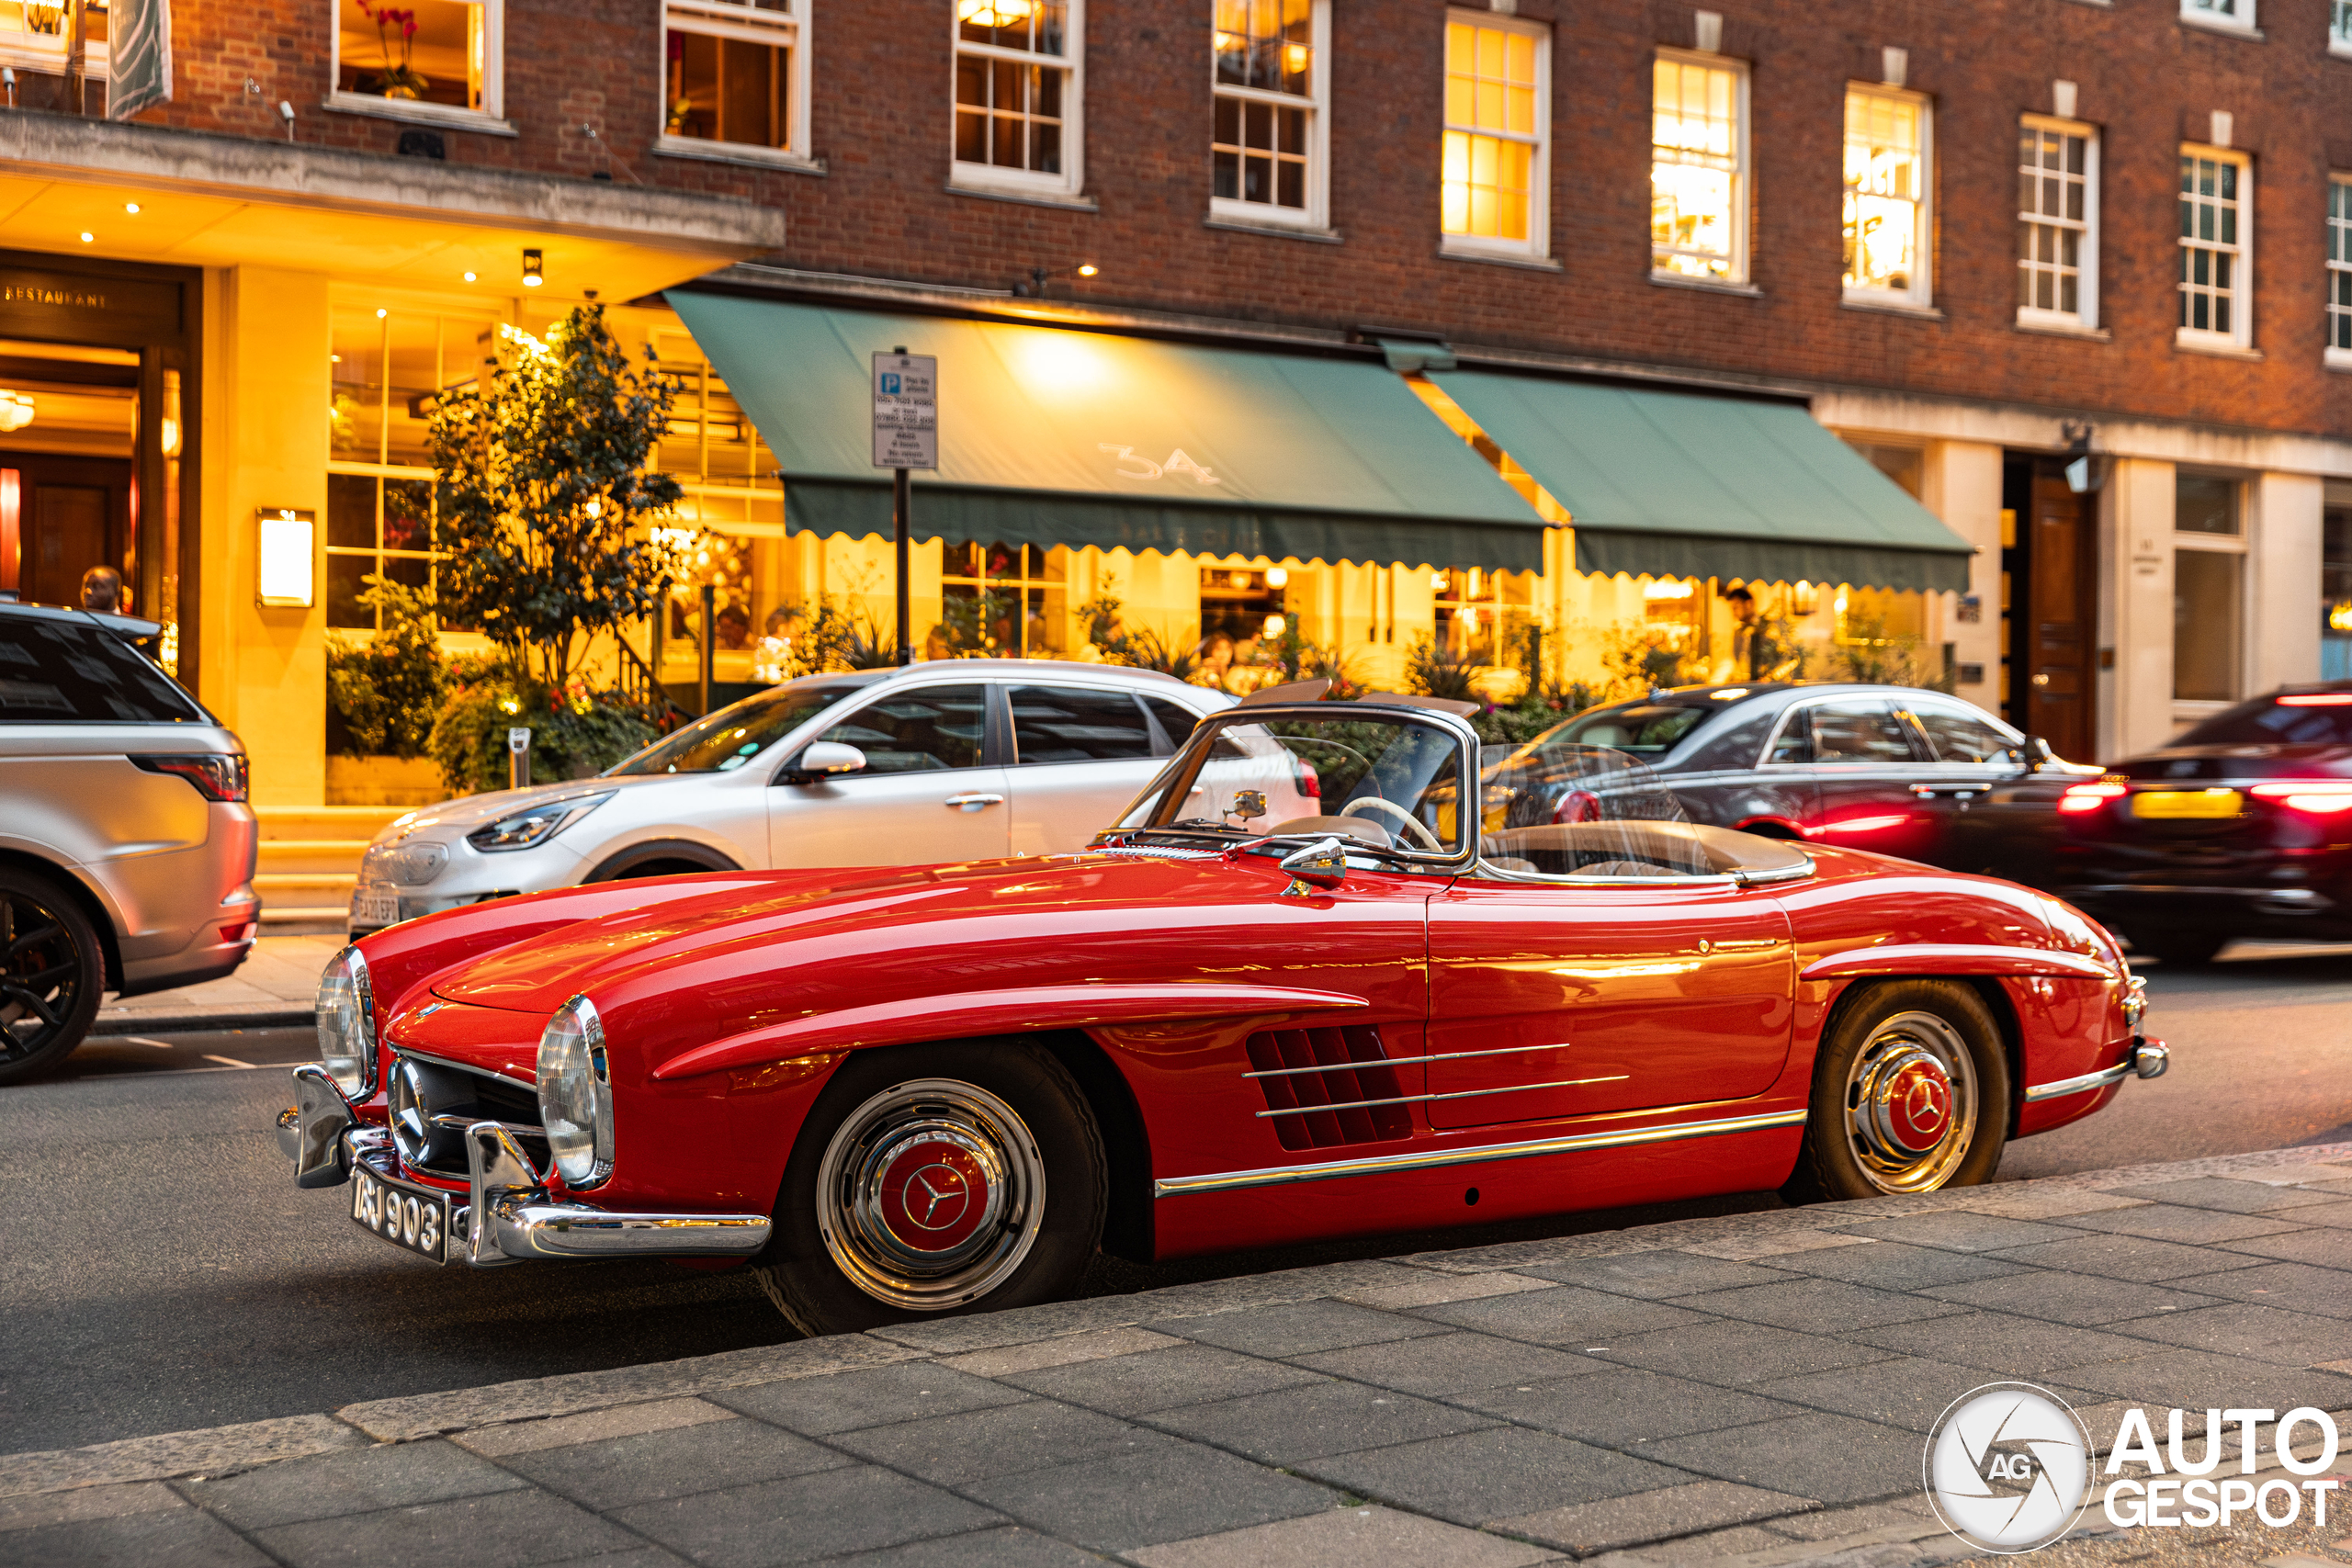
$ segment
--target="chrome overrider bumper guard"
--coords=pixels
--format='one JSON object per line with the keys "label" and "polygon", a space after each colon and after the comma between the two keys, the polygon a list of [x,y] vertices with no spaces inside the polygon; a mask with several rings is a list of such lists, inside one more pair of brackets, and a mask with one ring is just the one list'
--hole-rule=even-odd
{"label": "chrome overrider bumper guard", "polygon": [[[768,1241],[773,1223],[768,1215],[623,1213],[556,1201],[518,1140],[516,1127],[481,1120],[465,1128],[469,1171],[468,1202],[450,1207],[449,1251],[479,1268],[526,1261],[640,1257],[746,1257],[759,1252]],[[395,1178],[396,1160],[388,1132],[356,1123],[323,1067],[308,1064],[295,1070],[296,1103],[279,1115],[276,1133],[282,1151],[293,1165],[297,1187],[318,1188],[344,1184],[356,1161],[386,1178]]]}

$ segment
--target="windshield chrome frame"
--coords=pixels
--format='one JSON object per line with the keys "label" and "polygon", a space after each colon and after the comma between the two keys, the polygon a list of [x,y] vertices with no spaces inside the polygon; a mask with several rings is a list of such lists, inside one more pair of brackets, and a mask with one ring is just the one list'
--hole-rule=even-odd
{"label": "windshield chrome frame", "polygon": [[[1195,747],[1206,748],[1219,727],[1235,724],[1261,724],[1272,720],[1331,721],[1364,712],[1403,725],[1415,725],[1442,732],[1454,741],[1458,776],[1463,780],[1464,801],[1472,800],[1481,785],[1480,738],[1465,719],[1438,710],[1374,702],[1319,702],[1227,708],[1203,716],[1160,773],[1155,775],[1121,813],[1122,822],[1136,809],[1136,804],[1172,784]],[[1388,867],[1459,875],[1477,863],[1477,835],[1471,831],[1471,810],[1457,811],[1457,846],[1441,854],[1396,844],[1385,851],[1362,845],[1364,855],[1379,855]],[[1117,826],[1095,836],[1094,844],[1142,833],[1200,830]]]}

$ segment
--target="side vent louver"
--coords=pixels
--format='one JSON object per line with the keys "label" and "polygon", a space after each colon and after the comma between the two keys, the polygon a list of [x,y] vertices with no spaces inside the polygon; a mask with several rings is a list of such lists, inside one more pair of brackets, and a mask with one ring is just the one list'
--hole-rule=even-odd
{"label": "side vent louver", "polygon": [[1408,1137],[1412,1124],[1404,1104],[1363,1102],[1396,1100],[1402,1093],[1374,1027],[1357,1026],[1266,1031],[1251,1035],[1246,1043],[1254,1078],[1262,1089],[1272,1124],[1284,1149],[1305,1149],[1380,1142]]}

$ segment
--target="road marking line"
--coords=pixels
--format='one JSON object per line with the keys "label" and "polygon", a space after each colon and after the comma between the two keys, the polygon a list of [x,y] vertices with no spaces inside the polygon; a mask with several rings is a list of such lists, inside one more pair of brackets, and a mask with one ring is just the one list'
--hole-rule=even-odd
{"label": "road marking line", "polygon": [[231,1068],[255,1069],[258,1065],[222,1056],[206,1054],[203,1059],[221,1064]]}
{"label": "road marking line", "polygon": [[162,1049],[170,1050],[178,1049],[171,1043],[142,1036],[126,1035],[117,1037],[124,1043],[129,1043],[148,1045]]}

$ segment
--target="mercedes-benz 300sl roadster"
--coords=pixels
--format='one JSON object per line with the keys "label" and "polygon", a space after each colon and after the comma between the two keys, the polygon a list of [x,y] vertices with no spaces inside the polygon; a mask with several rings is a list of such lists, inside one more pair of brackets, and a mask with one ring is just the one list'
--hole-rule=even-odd
{"label": "mercedes-benz 300sl roadster", "polygon": [[1671,794],[1623,752],[1547,742],[1486,752],[1464,718],[1421,698],[1327,703],[1289,688],[1207,718],[1121,819],[1082,853],[888,870],[721,874],[590,886],[424,917],[373,934],[334,958],[321,984],[322,1062],[303,1067],[279,1131],[301,1187],[348,1186],[351,1220],[424,1259],[481,1265],[650,1256],[750,1261],[794,1323],[812,1333],[1051,1299],[1072,1290],[1098,1248],[1146,1259],[1776,1188],[1799,1200],[1921,1191],[1991,1179],[2007,1143],[2086,1116],[2166,1058],[2142,1029],[2143,992],[2105,931],[2044,894],[1849,850],[1770,840],[1683,821]]}

